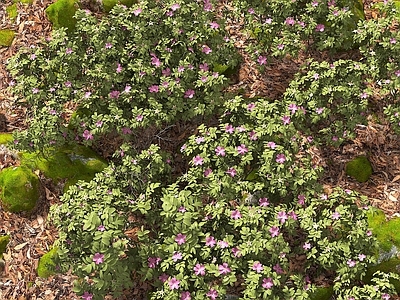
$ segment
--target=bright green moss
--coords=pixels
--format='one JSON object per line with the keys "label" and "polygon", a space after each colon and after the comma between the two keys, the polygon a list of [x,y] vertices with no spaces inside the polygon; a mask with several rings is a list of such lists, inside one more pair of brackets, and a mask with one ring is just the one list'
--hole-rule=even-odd
{"label": "bright green moss", "polygon": [[369,179],[372,174],[372,167],[368,159],[364,156],[360,156],[347,163],[346,168],[346,174],[354,178],[359,182],[365,182]]}
{"label": "bright green moss", "polygon": [[28,167],[33,170],[38,169],[48,178],[52,179],[56,183],[63,179],[67,179],[65,185],[65,189],[74,184],[80,180],[89,181],[94,177],[96,173],[102,171],[107,165],[106,161],[99,156],[91,149],[80,145],[74,145],[76,146],[65,147],[60,149],[48,151],[45,155],[40,155],[37,153],[21,153],[21,164]]}
{"label": "bright green moss", "polygon": [[56,265],[55,261],[57,258],[57,247],[55,247],[47,253],[45,254],[40,258],[37,270],[38,276],[43,278],[47,278],[55,274],[55,269]]}
{"label": "bright green moss", "polygon": [[0,171],[0,200],[4,209],[13,212],[29,211],[33,209],[39,197],[39,178],[29,169],[25,167],[10,167]]}
{"label": "bright green moss", "polygon": [[13,137],[12,134],[4,133],[0,133],[0,144],[4,144],[3,145],[7,144],[12,141],[13,141]]}
{"label": "bright green moss", "polygon": [[3,29],[1,30],[0,31],[0,46],[5,46],[7,47],[11,45],[15,35],[14,31],[9,29]]}
{"label": "bright green moss", "polygon": [[18,2],[22,3],[23,4],[28,4],[28,5],[33,3],[33,0],[19,0]]}
{"label": "bright green moss", "polygon": [[136,0],[102,0],[103,8],[106,12],[110,12],[113,7],[117,4],[122,4],[128,7],[131,7],[134,3],[138,3],[137,2]]}
{"label": "bright green moss", "polygon": [[14,21],[18,14],[17,9],[17,5],[15,2],[14,4],[7,6],[6,9],[7,14],[11,21]]}
{"label": "bright green moss", "polygon": [[314,292],[310,294],[310,300],[330,300],[333,294],[333,288],[332,286],[330,287],[321,287],[317,288]]}
{"label": "bright green moss", "polygon": [[78,2],[75,0],[58,0],[58,1],[50,5],[45,11],[47,17],[52,24],[55,29],[63,27],[67,28],[67,32],[72,32],[75,28],[77,20],[73,17],[78,8]]}
{"label": "bright green moss", "polygon": [[4,253],[9,242],[10,236],[8,235],[4,235],[6,236],[0,236],[0,259],[2,258],[3,254]]}
{"label": "bright green moss", "polygon": [[371,209],[367,214],[369,226],[372,230],[378,241],[380,247],[383,251],[387,252],[391,250],[393,246],[394,246],[400,249],[400,218],[395,218],[389,221],[386,221],[385,215],[382,210],[375,209]]}
{"label": "bright green moss", "polygon": [[[395,273],[399,274],[400,260],[399,258],[395,257],[394,258],[384,261],[377,265],[368,267],[366,274],[363,279],[363,281],[367,283],[371,283],[371,279],[373,278],[373,274],[378,271],[380,271],[386,273]],[[390,279],[390,284],[391,282],[394,286],[398,295],[400,292],[400,281],[392,279]]]}

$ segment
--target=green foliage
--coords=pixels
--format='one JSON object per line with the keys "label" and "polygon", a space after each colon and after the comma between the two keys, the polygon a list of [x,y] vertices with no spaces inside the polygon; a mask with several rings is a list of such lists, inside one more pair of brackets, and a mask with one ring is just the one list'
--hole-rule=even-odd
{"label": "green foliage", "polygon": [[11,21],[14,21],[18,14],[17,8],[17,4],[15,3],[11,5],[8,5],[6,8],[6,10],[7,14]]}
{"label": "green foliage", "polygon": [[136,0],[102,0],[103,7],[104,9],[107,13],[111,11],[111,10],[115,5],[120,4],[124,5],[128,7],[131,7],[134,3],[138,3],[137,2]]}
{"label": "green foliage", "polygon": [[76,24],[76,20],[74,16],[78,8],[79,0],[58,0],[47,7],[45,11],[47,17],[52,24],[55,29],[65,27],[69,33],[74,30]]}
{"label": "green foliage", "polygon": [[55,274],[56,268],[56,262],[58,257],[57,253],[57,249],[55,246],[54,248],[40,258],[37,270],[38,276],[42,278],[47,278]]}
{"label": "green foliage", "polygon": [[360,156],[350,161],[346,164],[346,174],[354,178],[359,182],[365,182],[369,179],[373,172],[371,164],[366,156]]}
{"label": "green foliage", "polygon": [[4,209],[13,212],[29,211],[33,209],[39,197],[39,180],[36,174],[35,174],[29,169],[25,167],[10,167],[2,170],[0,173],[0,200]]}
{"label": "green foliage", "polygon": [[4,253],[9,242],[10,236],[8,235],[3,235],[1,236],[0,237],[0,260],[3,256],[3,252]]}
{"label": "green foliage", "polygon": [[0,46],[5,46],[7,47],[11,45],[15,35],[15,33],[13,30],[7,29],[1,29],[0,32]]}

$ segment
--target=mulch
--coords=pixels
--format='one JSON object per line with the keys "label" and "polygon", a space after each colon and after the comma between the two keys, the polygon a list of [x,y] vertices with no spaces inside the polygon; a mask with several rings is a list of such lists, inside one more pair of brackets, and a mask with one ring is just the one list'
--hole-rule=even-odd
{"label": "mulch", "polygon": [[[324,177],[320,180],[328,192],[337,186],[355,190],[369,197],[370,204],[383,210],[388,218],[400,216],[399,204],[400,196],[400,137],[394,133],[381,117],[379,123],[371,119],[366,126],[358,126],[356,130],[357,136],[354,140],[339,148],[328,147],[321,149],[313,149],[313,160],[325,169]],[[79,299],[72,291],[72,283],[74,276],[70,274],[58,274],[47,279],[38,277],[36,271],[39,258],[49,250],[57,237],[57,230],[48,222],[47,217],[50,205],[57,205],[61,187],[54,186],[39,173],[43,188],[42,196],[35,210],[29,214],[13,214],[0,209],[0,234],[10,234],[11,239],[4,257],[6,263],[4,272],[0,274],[0,299],[18,300]],[[5,68],[6,61],[21,48],[34,46],[42,39],[50,36],[52,28],[45,15],[44,10],[54,0],[34,0],[32,5],[17,4],[19,13],[14,23],[9,20],[5,11],[6,6],[12,3],[12,0],[3,0],[0,9],[0,28],[9,28],[18,32],[11,46],[0,48],[0,122],[0,132],[10,132],[27,128],[26,109],[15,104],[14,99],[7,90],[10,78]],[[277,60],[268,65],[264,73],[260,73],[245,51],[247,36],[241,32],[242,24],[234,23],[228,21],[227,27],[243,59],[238,75],[228,91],[243,90],[246,97],[262,97],[276,99],[280,97],[297,71],[306,54],[295,60],[289,59]],[[196,132],[196,124],[179,122],[163,131],[154,128],[148,129],[144,135],[146,139],[142,144],[158,143],[165,149],[174,152],[188,136]],[[373,173],[370,180],[365,183],[359,183],[345,175],[345,163],[359,155],[366,155],[372,163]],[[146,291],[151,287],[137,279],[134,288],[119,299],[144,299]],[[117,142],[109,137],[96,149],[106,157],[109,155],[110,144],[116,147]],[[9,159],[10,155],[0,155],[0,169],[18,163]],[[187,163],[183,160],[178,165],[177,173],[184,173]],[[229,1],[225,0],[219,3],[229,9]],[[375,1],[364,1],[367,8]],[[368,8],[367,17],[372,17],[373,13]],[[320,54],[315,53],[315,58],[321,58]],[[307,57],[313,54],[307,53]]]}

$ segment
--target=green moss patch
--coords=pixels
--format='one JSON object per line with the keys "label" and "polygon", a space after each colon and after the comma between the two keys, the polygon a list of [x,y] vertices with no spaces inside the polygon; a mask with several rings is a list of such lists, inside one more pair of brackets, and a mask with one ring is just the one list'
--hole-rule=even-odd
{"label": "green moss patch", "polygon": [[4,145],[9,143],[13,141],[14,140],[12,134],[6,133],[0,133],[0,144],[3,144]]}
{"label": "green moss patch", "polygon": [[17,8],[17,4],[15,2],[14,4],[7,6],[6,9],[7,14],[11,21],[14,21],[16,18],[18,14]]}
{"label": "green moss patch", "polygon": [[0,30],[0,46],[5,46],[7,47],[11,45],[15,36],[15,34],[13,30],[7,29],[4,29]]}
{"label": "green moss patch", "polygon": [[77,20],[73,18],[79,6],[77,0],[58,0],[58,1],[50,5],[45,11],[47,17],[52,24],[55,29],[63,27],[67,28],[67,32],[72,32],[75,28]]}
{"label": "green moss patch", "polygon": [[55,247],[47,253],[45,254],[40,258],[37,270],[38,276],[43,278],[47,278],[55,274],[56,263],[55,262],[57,258],[57,247]]}
{"label": "green moss patch", "polygon": [[372,167],[367,157],[363,156],[360,156],[347,163],[346,168],[346,174],[352,177],[358,181],[359,182],[365,182],[369,179],[373,172]]}
{"label": "green moss patch", "polygon": [[330,300],[333,294],[333,288],[332,286],[330,287],[321,287],[317,288],[314,292],[309,295],[311,300]]}
{"label": "green moss patch", "polygon": [[80,180],[89,181],[94,177],[96,173],[102,171],[107,165],[106,161],[99,156],[92,150],[90,148],[78,145],[75,145],[55,150],[51,150],[47,155],[40,155],[37,153],[21,153],[21,164],[28,167],[33,170],[38,169],[48,178],[52,179],[56,183],[63,179],[67,179],[65,186],[66,189]]}
{"label": "green moss patch", "polygon": [[102,0],[103,8],[106,12],[110,12],[113,7],[118,4],[120,4],[124,5],[128,7],[131,7],[134,3],[138,3],[137,2],[136,0]]}
{"label": "green moss patch", "polygon": [[18,2],[22,3],[23,4],[33,4],[33,0],[19,0]]}
{"label": "green moss patch", "polygon": [[4,209],[12,212],[31,211],[35,206],[40,194],[39,189],[39,178],[29,169],[25,167],[10,167],[0,171],[0,200]]}
{"label": "green moss patch", "polygon": [[4,235],[6,236],[0,236],[0,259],[2,258],[3,254],[4,253],[9,242],[10,236],[8,235]]}
{"label": "green moss patch", "polygon": [[[393,258],[386,261],[384,261],[377,265],[368,267],[366,274],[363,279],[363,281],[369,284],[370,283],[374,273],[378,271],[380,271],[386,273],[395,273],[400,274],[399,270],[400,264],[400,259],[396,257]],[[400,293],[400,281],[392,279],[390,279],[390,283],[393,284],[398,294]]]}
{"label": "green moss patch", "polygon": [[394,247],[400,249],[400,218],[395,218],[389,221],[386,221],[385,215],[382,210],[375,209],[371,209],[367,214],[369,225],[377,239],[379,243],[379,247],[385,252],[389,252]]}

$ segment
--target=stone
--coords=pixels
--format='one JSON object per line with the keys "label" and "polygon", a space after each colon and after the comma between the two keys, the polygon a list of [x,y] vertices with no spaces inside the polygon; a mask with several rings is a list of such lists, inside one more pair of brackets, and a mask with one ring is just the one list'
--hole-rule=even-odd
{"label": "stone", "polygon": [[40,258],[39,263],[37,269],[38,276],[42,278],[47,278],[55,274],[56,269],[56,265],[55,261],[57,258],[57,247],[54,247],[54,248]]}
{"label": "stone", "polygon": [[346,164],[346,174],[352,177],[357,180],[357,181],[362,183],[368,181],[373,172],[371,164],[366,156],[359,156],[354,159]]}
{"label": "stone", "polygon": [[79,6],[77,0],[59,0],[54,3],[48,6],[45,11],[47,17],[52,24],[55,29],[63,27],[67,28],[67,32],[72,32],[75,28],[77,20],[73,18]]}

